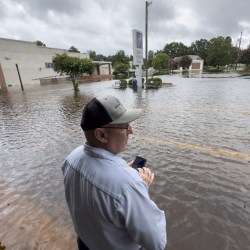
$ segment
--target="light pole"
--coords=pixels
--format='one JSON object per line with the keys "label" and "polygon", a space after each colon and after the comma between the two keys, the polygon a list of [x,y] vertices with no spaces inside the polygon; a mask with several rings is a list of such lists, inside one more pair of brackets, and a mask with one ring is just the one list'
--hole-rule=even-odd
{"label": "light pole", "polygon": [[21,86],[22,91],[24,91],[24,90],[21,78],[18,66],[18,61],[15,61],[15,63],[18,74]]}
{"label": "light pole", "polygon": [[237,50],[236,62],[235,66],[235,70],[237,70],[237,65],[240,52],[240,49],[242,37],[242,31],[240,37],[239,42],[239,46]]}
{"label": "light pole", "polygon": [[145,84],[147,84],[148,78],[148,6],[149,6],[153,3],[151,2],[146,1],[146,6],[145,21],[145,67],[146,79]]}

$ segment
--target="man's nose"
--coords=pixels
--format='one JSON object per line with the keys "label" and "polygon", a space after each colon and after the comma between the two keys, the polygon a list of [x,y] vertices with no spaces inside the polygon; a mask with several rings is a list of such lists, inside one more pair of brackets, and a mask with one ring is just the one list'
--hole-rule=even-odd
{"label": "man's nose", "polygon": [[128,134],[133,134],[133,130],[131,125],[129,125],[128,130]]}

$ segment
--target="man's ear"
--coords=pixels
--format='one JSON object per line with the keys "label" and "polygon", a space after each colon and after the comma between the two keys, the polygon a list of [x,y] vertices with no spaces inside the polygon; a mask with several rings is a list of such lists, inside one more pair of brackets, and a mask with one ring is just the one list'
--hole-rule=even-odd
{"label": "man's ear", "polygon": [[106,129],[98,128],[96,129],[95,130],[95,136],[98,141],[104,144],[108,143],[107,142],[107,134],[105,130]]}

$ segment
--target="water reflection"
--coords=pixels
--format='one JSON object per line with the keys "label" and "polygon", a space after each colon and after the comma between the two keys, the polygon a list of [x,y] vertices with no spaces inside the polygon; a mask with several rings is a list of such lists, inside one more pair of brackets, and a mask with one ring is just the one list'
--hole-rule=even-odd
{"label": "water reflection", "polygon": [[74,148],[85,141],[79,125],[83,105],[96,95],[105,94],[115,95],[128,107],[142,108],[143,112],[139,119],[133,122],[134,134],[129,143],[129,149],[124,154],[125,159],[130,160],[137,154],[146,157],[156,175],[155,183],[151,192],[151,196],[167,214],[168,224],[169,249],[240,249],[247,249],[250,244],[250,171],[249,167],[250,161],[249,143],[250,139],[250,87],[248,79],[226,78],[208,78],[202,77],[184,78],[180,75],[162,76],[163,82],[173,82],[174,87],[165,86],[157,90],[145,90],[134,92],[129,88],[125,90],[113,89],[111,81],[80,85],[80,92],[75,94],[70,85],[42,86],[27,86],[23,94],[18,87],[10,88],[7,94],[0,93],[0,123],[1,127],[0,162],[0,240],[11,249],[76,249],[74,232],[64,198],[63,182],[60,167],[66,155]]}

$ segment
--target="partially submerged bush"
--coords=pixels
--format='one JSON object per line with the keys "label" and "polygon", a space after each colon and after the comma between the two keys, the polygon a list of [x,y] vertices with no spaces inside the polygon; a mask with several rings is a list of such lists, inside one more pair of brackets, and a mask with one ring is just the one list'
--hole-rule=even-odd
{"label": "partially submerged bush", "polygon": [[148,78],[148,81],[145,86],[146,86],[147,89],[153,88],[151,89],[158,88],[162,87],[162,80],[161,78],[153,77],[152,78]]}
{"label": "partially submerged bush", "polygon": [[127,81],[125,79],[121,79],[120,82],[120,87],[123,89],[127,88]]}

